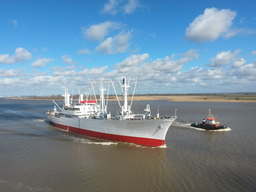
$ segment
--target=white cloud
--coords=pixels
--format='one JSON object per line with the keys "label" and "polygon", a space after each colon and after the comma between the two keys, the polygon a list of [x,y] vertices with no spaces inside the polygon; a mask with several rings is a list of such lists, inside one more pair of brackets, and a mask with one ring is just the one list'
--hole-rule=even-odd
{"label": "white cloud", "polygon": [[125,7],[123,7],[124,9],[124,13],[127,14],[132,14],[139,5],[139,4],[138,0],[129,0],[127,4],[123,6]]}
{"label": "white cloud", "polygon": [[237,35],[247,35],[256,34],[256,29],[249,29],[244,28],[240,29],[231,29],[225,34],[223,34],[224,39],[225,38],[229,38]]}
{"label": "white cloud", "polygon": [[73,64],[73,61],[71,57],[67,55],[63,55],[62,58],[64,63],[67,64]]}
{"label": "white cloud", "polygon": [[0,69],[0,77],[17,77],[22,75],[22,70],[20,69],[15,69],[17,70],[13,69],[9,70],[4,69]]}
{"label": "white cloud", "polygon": [[102,12],[104,14],[108,14],[115,15],[120,12],[124,13],[125,14],[131,14],[139,7],[141,7],[139,1],[140,0],[109,0],[106,4],[105,2]]}
{"label": "white cloud", "polygon": [[129,45],[129,41],[131,37],[131,32],[127,32],[125,33],[121,33],[114,37],[115,45],[114,44],[115,52],[118,53],[122,53],[126,51],[128,49]]}
{"label": "white cloud", "polygon": [[[86,38],[92,40],[99,41],[99,45],[95,48],[96,52],[100,52],[102,54],[111,54],[122,53],[127,51],[129,47],[129,42],[132,36],[132,30],[130,31],[125,31],[124,29],[125,25],[121,23],[106,21],[106,22],[98,24],[92,25],[87,29],[83,29],[83,33],[85,37]],[[84,53],[90,52],[87,50],[83,50]],[[82,54],[82,51],[78,52]]]}
{"label": "white cloud", "polygon": [[[237,89],[238,78],[242,84],[246,82],[246,86],[255,84],[256,74],[256,65],[252,64],[246,65],[241,63],[247,62],[241,58],[236,58],[236,54],[240,51],[238,50],[233,53],[226,54],[226,56],[233,55],[231,57],[220,59],[220,62],[227,63],[225,69],[222,64],[217,68],[204,69],[200,67],[192,68],[186,71],[182,70],[183,65],[199,57],[199,54],[197,50],[190,50],[183,54],[175,54],[151,61],[152,62],[144,62],[149,58],[149,54],[135,55],[130,56],[122,62],[115,65],[115,69],[102,76],[114,79],[118,76],[127,75],[138,78],[142,87],[139,91],[144,92],[144,93],[150,90],[150,92],[158,92],[165,91],[161,87],[166,87],[166,90],[171,90],[175,89],[176,91],[179,89],[183,92],[199,92],[203,90],[207,92],[212,92],[216,88],[216,92],[223,92],[228,91],[222,87],[235,82],[234,87],[230,87],[229,91],[236,91]],[[232,66],[232,62],[238,62],[239,60],[241,66],[236,68]],[[180,56],[179,60],[174,58]]]}
{"label": "white cloud", "polygon": [[[125,76],[139,79],[136,93],[181,93],[210,92],[245,91],[255,91],[256,83],[256,63],[246,64],[245,58],[237,58],[238,49],[234,52],[228,51],[224,51],[216,55],[219,60],[215,60],[217,67],[213,67],[208,69],[204,67],[195,67],[186,70],[182,67],[200,56],[198,50],[190,50],[185,53],[179,54],[174,54],[165,57],[151,60],[148,53],[133,55],[129,56],[121,62],[116,64],[113,69],[106,66],[90,68],[84,68],[74,65],[69,65],[65,67],[52,67],[53,75],[48,75],[48,72],[36,72],[25,74],[22,69],[12,70],[0,69],[0,92],[7,94],[21,94],[22,90],[25,95],[44,94],[59,94],[63,92],[62,88],[66,86],[73,87],[74,91],[76,88],[85,86],[86,82],[97,81],[109,79],[116,80]],[[20,90],[19,93],[13,91]],[[7,86],[9,91],[7,93]]]}
{"label": "white cloud", "polygon": [[48,62],[54,61],[54,59],[50,58],[42,58],[40,59],[39,59],[35,61],[32,63],[31,62],[31,66],[37,67],[41,67],[45,66]]}
{"label": "white cloud", "polygon": [[256,50],[252,51],[252,54],[255,55],[256,55]]}
{"label": "white cloud", "polygon": [[224,35],[223,33],[223,37],[227,39],[237,35],[238,34],[244,33],[243,32],[243,30],[241,29],[232,29],[228,30]]}
{"label": "white cloud", "polygon": [[16,26],[17,28],[18,24],[17,20],[12,20],[12,23],[15,28]]}
{"label": "white cloud", "polygon": [[109,32],[120,28],[121,26],[121,24],[116,22],[113,22],[108,21],[98,24],[92,25],[88,28],[83,28],[82,31],[85,38],[92,40],[98,41],[102,41],[105,37],[105,36],[109,34]]}
{"label": "white cloud", "polygon": [[119,0],[109,0],[109,2],[105,4],[104,5],[104,9],[103,7],[102,13],[114,15],[118,12],[117,8],[119,3]]}
{"label": "white cloud", "polygon": [[81,71],[77,71],[76,69],[69,70],[71,69],[65,68],[53,68],[54,72],[53,76],[66,76],[64,77],[73,76],[80,77],[82,78],[86,76],[87,75],[94,75],[103,74],[108,67],[106,66],[99,68],[85,69]]}
{"label": "white cloud", "polygon": [[148,59],[150,54],[134,55],[130,56],[127,58],[122,62],[115,65],[115,68],[118,72],[123,73],[129,73],[129,75],[144,77],[156,78],[163,78],[163,76],[165,76],[169,74],[173,74],[181,70],[182,69],[184,64],[199,57],[198,51],[196,50],[190,50],[184,54],[180,54],[181,58],[176,60],[174,59],[174,55],[171,57],[167,56],[164,58],[160,58],[150,62],[145,63],[146,59]]}
{"label": "white cloud", "polygon": [[83,49],[79,50],[78,54],[90,54],[90,51],[87,49]]}
{"label": "white cloud", "polygon": [[97,68],[93,68],[87,71],[86,70],[86,74],[91,74],[89,75],[93,74],[95,75],[102,74],[103,74],[108,67],[109,66],[103,66],[105,67]]}
{"label": "white cloud", "polygon": [[53,75],[56,76],[67,76],[65,77],[70,76],[77,76],[77,72],[74,70],[69,71],[65,70],[66,71],[55,71]]}
{"label": "white cloud", "polygon": [[96,46],[96,51],[101,53],[104,54],[122,53],[126,51],[128,49],[129,45],[129,41],[131,37],[131,32],[127,32],[125,33],[121,33],[113,37],[110,37],[108,38],[104,41],[97,47]]}
{"label": "white cloud", "polygon": [[177,72],[181,70],[183,66],[183,63],[178,63],[180,62],[175,61],[171,58],[168,56],[167,56],[163,59],[158,59],[151,64],[152,66],[155,71],[166,71],[166,72],[168,71],[169,73],[173,73]]}
{"label": "white cloud", "polygon": [[182,56],[182,59],[181,59],[176,62],[184,64],[185,63],[193,60],[198,58],[199,56],[199,50],[191,49],[190,50],[183,54],[179,54]]}
{"label": "white cloud", "polygon": [[132,55],[127,58],[122,62],[115,65],[115,69],[116,69],[121,72],[123,73],[124,72],[128,72],[133,68],[138,66],[144,63],[147,58],[148,60],[149,54],[143,54],[141,55]]}
{"label": "white cloud", "polygon": [[152,34],[147,35],[152,38],[156,38],[157,37],[155,33],[150,33]]}
{"label": "white cloud", "polygon": [[250,64],[244,65],[240,67],[235,69],[232,73],[232,74],[237,76],[239,78],[243,78],[241,77],[249,79],[254,80],[256,79],[256,63],[254,63]]}
{"label": "white cloud", "polygon": [[233,53],[232,54],[230,50],[228,51],[223,51],[219,53],[213,58],[212,57],[210,66],[213,67],[219,67],[224,65],[228,65],[229,64],[236,59],[237,55],[240,51],[241,50],[237,50]]}
{"label": "white cloud", "polygon": [[190,70],[183,72],[177,72],[176,76],[177,77],[173,78],[173,82],[180,84],[189,83],[201,83],[204,81],[200,78],[203,76],[197,74],[205,74],[205,70],[204,70],[200,67],[194,67],[196,68],[191,68]]}
{"label": "white cloud", "polygon": [[[46,91],[46,94],[50,94],[49,91],[53,91],[56,89],[60,89],[64,84],[68,84],[68,81],[70,81],[70,79],[66,80],[68,79],[64,76],[54,76],[38,74],[38,75],[33,77],[33,78],[26,77],[22,79],[18,79],[20,82],[20,87],[22,87],[28,91],[25,91],[26,96],[27,95],[29,91],[31,95],[38,94],[33,91],[36,90],[40,92],[43,90]],[[41,86],[38,86],[39,85]]]}
{"label": "white cloud", "polygon": [[232,68],[233,67],[239,67],[243,66],[246,62],[247,61],[243,58],[239,58],[237,59],[233,62]]}
{"label": "white cloud", "polygon": [[185,37],[191,41],[196,41],[194,42],[200,43],[206,41],[212,41],[216,39],[220,36],[224,36],[227,38],[234,36],[236,33],[232,32],[230,29],[233,23],[233,19],[237,16],[235,11],[231,11],[228,9],[223,9],[219,10],[215,8],[208,8],[204,10],[204,14],[202,14],[195,18],[195,20],[186,28],[186,32]]}
{"label": "white cloud", "polygon": [[[3,86],[10,85],[11,86],[15,85],[17,90],[17,86],[19,86],[21,82],[19,79],[3,78],[5,79],[1,79],[0,81],[0,85]],[[3,89],[4,91],[4,86]]]}
{"label": "white cloud", "polygon": [[61,73],[65,71],[71,70],[75,70],[77,68],[75,66],[71,65],[64,67],[51,67],[51,68],[54,72],[58,72]]}
{"label": "white cloud", "polygon": [[0,63],[7,64],[11,64],[20,62],[28,60],[30,60],[32,56],[32,54],[30,53],[25,49],[21,47],[20,47],[15,50],[15,55],[10,56],[9,54],[0,55]]}
{"label": "white cloud", "polygon": [[113,43],[113,39],[114,38],[110,37],[108,38],[97,47],[96,46],[96,51],[101,53],[104,54],[111,54],[113,53],[112,48]]}
{"label": "white cloud", "polygon": [[204,79],[212,80],[212,79],[216,80],[217,79],[221,79],[225,78],[226,74],[226,71],[220,68],[214,68],[210,70],[207,70],[207,73],[203,73],[205,74],[203,78]]}
{"label": "white cloud", "polygon": [[43,52],[47,52],[49,50],[47,49],[49,48],[45,47],[40,50]]}
{"label": "white cloud", "polygon": [[[175,73],[181,70],[182,69],[184,64],[195,59],[199,57],[198,50],[189,50],[189,51],[183,54],[180,54],[181,58],[177,60],[174,60],[175,54],[171,57],[167,56],[163,59],[158,59],[154,61],[150,64],[152,69],[153,68],[156,71],[162,71],[168,73]],[[145,63],[144,65],[146,65]]]}

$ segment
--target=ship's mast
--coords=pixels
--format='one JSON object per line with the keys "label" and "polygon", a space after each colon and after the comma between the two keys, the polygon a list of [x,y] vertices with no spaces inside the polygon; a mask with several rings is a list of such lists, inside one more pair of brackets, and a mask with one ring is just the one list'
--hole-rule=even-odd
{"label": "ship's mast", "polygon": [[82,100],[83,102],[83,94],[80,93],[80,88],[78,88],[79,94],[78,102],[79,104]]}
{"label": "ship's mast", "polygon": [[131,113],[130,112],[130,109],[128,109],[128,103],[127,99],[128,91],[129,86],[130,88],[129,83],[128,84],[125,77],[123,80],[123,84],[120,86],[124,89],[123,90],[124,104],[122,109],[122,113],[127,114]]}
{"label": "ship's mast", "polygon": [[65,106],[68,106],[69,108],[70,104],[70,94],[68,94],[68,90],[69,89],[65,88],[65,94],[61,96],[65,97],[64,98],[65,104]]}
{"label": "ship's mast", "polygon": [[100,91],[100,109],[102,113],[105,113],[106,111],[105,105],[104,92],[106,89],[103,88],[103,84],[101,84]]}

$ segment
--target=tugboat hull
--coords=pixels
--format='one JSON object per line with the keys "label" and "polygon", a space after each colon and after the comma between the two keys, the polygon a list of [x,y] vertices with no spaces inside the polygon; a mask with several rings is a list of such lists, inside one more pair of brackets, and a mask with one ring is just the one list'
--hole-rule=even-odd
{"label": "tugboat hull", "polygon": [[199,128],[207,130],[214,130],[225,129],[228,127],[225,125],[220,125],[216,127],[217,126],[206,125],[208,124],[204,125],[203,123],[192,123],[190,126],[192,127]]}

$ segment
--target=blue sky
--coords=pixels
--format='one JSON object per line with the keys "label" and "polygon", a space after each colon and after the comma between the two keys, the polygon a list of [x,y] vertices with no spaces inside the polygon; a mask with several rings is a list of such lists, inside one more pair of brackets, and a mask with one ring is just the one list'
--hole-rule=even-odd
{"label": "blue sky", "polygon": [[0,6],[0,96],[37,95],[47,95],[63,93],[64,88],[77,92],[78,88],[85,89],[91,81],[110,80],[117,81],[125,76],[134,79],[138,79],[137,93],[209,93],[232,92],[256,92],[256,2],[252,0],[185,1],[145,0],[101,0],[97,1],[87,0],[36,0],[2,0]]}

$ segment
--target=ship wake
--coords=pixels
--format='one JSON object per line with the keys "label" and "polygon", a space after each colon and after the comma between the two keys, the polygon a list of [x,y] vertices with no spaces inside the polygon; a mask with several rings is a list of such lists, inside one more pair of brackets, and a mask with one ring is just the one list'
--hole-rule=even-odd
{"label": "ship wake", "polygon": [[77,138],[73,137],[73,142],[75,143],[79,143],[91,145],[102,145],[106,146],[113,145],[117,145],[118,143],[119,142],[104,141],[92,141],[88,139],[81,138]]}

